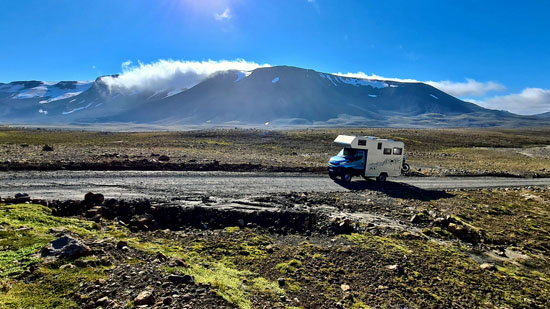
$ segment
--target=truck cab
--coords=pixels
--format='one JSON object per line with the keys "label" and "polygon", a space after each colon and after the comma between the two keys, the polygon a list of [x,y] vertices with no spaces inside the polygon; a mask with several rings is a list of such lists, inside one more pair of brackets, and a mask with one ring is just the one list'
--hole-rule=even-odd
{"label": "truck cab", "polygon": [[401,175],[402,170],[407,170],[409,165],[405,163],[404,144],[405,143],[388,139],[382,139],[370,136],[355,136],[339,135],[334,142],[343,147],[337,155],[330,158],[327,168],[328,172],[330,178],[335,179],[339,176],[345,182],[350,182],[354,176],[361,176],[365,178],[374,177],[379,181],[385,181],[388,176],[397,176]]}

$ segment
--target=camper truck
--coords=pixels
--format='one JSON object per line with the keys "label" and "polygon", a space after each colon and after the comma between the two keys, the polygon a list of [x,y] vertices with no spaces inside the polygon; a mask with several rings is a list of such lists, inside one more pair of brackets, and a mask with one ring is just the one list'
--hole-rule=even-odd
{"label": "camper truck", "polygon": [[397,176],[401,175],[402,170],[407,171],[410,167],[405,163],[404,146],[403,142],[369,136],[356,136],[340,135],[333,141],[338,145],[344,148],[335,156],[330,159],[327,167],[330,178],[335,179],[339,176],[345,182],[350,182],[353,176],[361,176],[365,178],[376,178],[377,181],[384,182],[388,176]]}

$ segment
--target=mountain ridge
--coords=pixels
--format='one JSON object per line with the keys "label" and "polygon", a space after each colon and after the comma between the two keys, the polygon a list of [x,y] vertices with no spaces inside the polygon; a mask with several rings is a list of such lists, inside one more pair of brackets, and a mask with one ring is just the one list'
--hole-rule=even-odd
{"label": "mountain ridge", "polygon": [[[544,125],[545,116],[522,116],[502,111],[489,110],[472,103],[463,101],[427,84],[402,82],[379,79],[365,79],[342,76],[289,66],[275,66],[246,71],[229,70],[215,73],[188,89],[162,89],[148,90],[116,88],[105,82],[105,76],[100,76],[93,82],[64,81],[53,83],[34,81],[19,81],[0,85],[0,121],[7,122],[56,124],[61,123],[128,123],[166,125],[262,125],[267,123],[280,126],[377,126],[400,127],[415,126],[428,127],[455,126]],[[119,75],[108,75],[116,79]]]}

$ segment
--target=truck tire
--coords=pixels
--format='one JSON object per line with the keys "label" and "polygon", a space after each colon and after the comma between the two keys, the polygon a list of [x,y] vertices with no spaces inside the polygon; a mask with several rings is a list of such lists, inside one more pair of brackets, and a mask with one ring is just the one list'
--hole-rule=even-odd
{"label": "truck tire", "polygon": [[387,177],[385,173],[382,173],[375,179],[379,182],[385,182]]}
{"label": "truck tire", "polygon": [[352,176],[351,172],[347,171],[345,171],[342,175],[341,177],[343,181],[347,183],[351,182]]}
{"label": "truck tire", "polygon": [[337,175],[335,173],[331,172],[328,173],[328,174],[331,179],[334,180],[336,179]]}
{"label": "truck tire", "polygon": [[403,163],[402,168],[402,172],[406,172],[410,171],[410,165],[407,163]]}

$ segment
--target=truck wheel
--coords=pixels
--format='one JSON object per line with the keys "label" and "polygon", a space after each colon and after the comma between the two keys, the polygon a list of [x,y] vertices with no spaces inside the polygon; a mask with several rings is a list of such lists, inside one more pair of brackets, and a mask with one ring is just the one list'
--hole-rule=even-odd
{"label": "truck wheel", "polygon": [[387,177],[386,174],[383,173],[381,174],[375,179],[379,182],[385,182]]}
{"label": "truck wheel", "polygon": [[345,171],[343,175],[342,173],[342,180],[347,183],[351,182],[352,177],[351,173],[346,171],[346,173]]}
{"label": "truck wheel", "polygon": [[410,165],[407,163],[403,163],[402,168],[402,172],[406,172],[410,171]]}
{"label": "truck wheel", "polygon": [[334,180],[336,179],[336,174],[331,172],[328,173],[328,174],[331,179]]}

